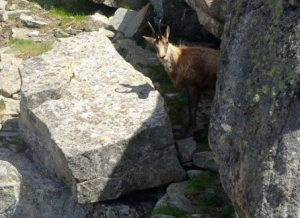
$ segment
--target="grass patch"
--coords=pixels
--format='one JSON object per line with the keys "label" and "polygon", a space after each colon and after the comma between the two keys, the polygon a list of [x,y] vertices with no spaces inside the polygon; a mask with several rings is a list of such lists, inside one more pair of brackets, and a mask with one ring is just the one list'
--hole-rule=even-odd
{"label": "grass patch", "polygon": [[60,25],[59,23],[60,28],[64,29],[68,27],[71,27],[77,29],[83,29],[88,15],[90,15],[94,13],[97,9],[91,2],[85,1],[80,1],[78,0],[71,3],[65,3],[61,1],[45,0],[32,0],[31,3],[36,3],[40,5],[43,9],[47,10],[46,15],[45,13],[46,18],[55,19],[60,21]]}
{"label": "grass patch", "polygon": [[200,211],[205,213],[210,212],[215,208],[221,206],[222,206],[223,202],[222,196],[219,194],[204,194],[199,197],[197,204],[198,204],[197,209]]}
{"label": "grass patch", "polygon": [[83,15],[87,15],[91,14],[91,10],[93,13],[95,6],[95,5],[90,2],[82,0],[74,0],[71,2],[67,2],[69,3],[59,0],[30,0],[30,2],[34,2],[38,4],[42,7],[47,10],[49,10],[53,8],[57,8],[62,10],[69,14],[69,15],[74,16],[79,14]]}
{"label": "grass patch", "polygon": [[233,205],[230,204],[226,206],[219,215],[218,218],[233,218],[234,216],[235,210],[233,206]]}
{"label": "grass patch", "polygon": [[203,172],[197,176],[193,179],[189,181],[186,187],[186,194],[189,195],[199,194],[203,192],[207,188],[213,187],[214,182],[219,178],[218,174],[209,172],[210,171],[205,171],[207,172]]}
{"label": "grass patch", "polygon": [[72,28],[79,29],[83,29],[87,18],[85,14],[81,13],[75,14],[77,13],[71,12],[70,12],[64,8],[58,7],[52,7],[49,11],[49,17],[55,18],[60,20],[60,27],[64,29],[71,26]]}
{"label": "grass patch", "polygon": [[23,59],[27,59],[32,57],[37,56],[44,53],[48,51],[52,48],[51,44],[47,43],[37,43],[30,40],[27,40],[14,38],[9,41],[9,45],[11,45],[11,49],[6,52],[11,53],[12,53],[19,57]]}
{"label": "grass patch", "polygon": [[219,218],[232,218],[234,213],[234,209],[230,201],[227,196],[223,191],[222,187],[219,182],[219,175],[208,171],[203,172],[190,181],[188,183],[186,187],[185,193],[188,198],[195,204],[199,213],[204,213],[215,214]]}
{"label": "grass patch", "polygon": [[4,113],[3,113],[6,107],[4,100],[0,100],[0,120],[4,115]]}
{"label": "grass patch", "polygon": [[156,208],[146,217],[149,218],[150,218],[157,214],[161,214],[173,216],[177,218],[190,218],[194,217],[190,214],[186,213],[186,212],[181,210],[177,208],[175,208],[167,204],[165,205],[163,205]]}

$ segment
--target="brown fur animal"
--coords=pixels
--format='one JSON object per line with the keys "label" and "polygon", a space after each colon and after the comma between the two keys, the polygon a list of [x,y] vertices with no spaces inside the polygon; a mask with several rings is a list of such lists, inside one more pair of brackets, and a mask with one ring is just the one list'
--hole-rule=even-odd
{"label": "brown fur animal", "polygon": [[163,36],[161,33],[160,23],[159,26],[159,34],[158,36],[149,22],[149,25],[155,37],[155,38],[143,36],[147,41],[153,44],[157,52],[157,54],[169,77],[175,85],[184,89],[187,91],[188,99],[189,123],[189,134],[192,135],[197,129],[196,120],[196,116],[200,94],[207,90],[215,90],[216,80],[216,76],[220,51],[215,49],[199,46],[188,47],[186,46],[175,46],[168,42],[170,32],[170,28],[168,25]]}

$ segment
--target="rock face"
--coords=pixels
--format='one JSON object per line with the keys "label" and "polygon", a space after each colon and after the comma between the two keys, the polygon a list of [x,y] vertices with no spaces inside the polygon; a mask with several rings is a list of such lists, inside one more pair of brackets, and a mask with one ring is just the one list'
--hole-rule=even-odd
{"label": "rock face", "polygon": [[150,0],[150,2],[153,6],[155,15],[159,18],[164,18],[170,21],[168,24],[171,24],[171,34],[177,35],[183,37],[190,40],[201,41],[206,41],[215,42],[210,38],[213,38],[211,34],[204,27],[203,23],[199,23],[197,14],[195,10],[187,4],[185,0],[178,0],[174,1],[164,0]]}
{"label": "rock face", "polygon": [[222,52],[218,82],[211,122],[209,136],[210,144],[218,164],[223,186],[234,204],[236,210],[240,217],[294,217],[299,216],[300,191],[299,186],[300,176],[299,172],[300,136],[300,36],[300,9],[287,1],[243,1],[228,1],[226,6],[227,20],[221,48]]}
{"label": "rock face", "polygon": [[51,217],[83,217],[88,213],[87,207],[76,204],[72,198],[71,192],[67,189],[63,187],[58,183],[46,177],[40,173],[31,161],[22,154],[16,154],[4,148],[0,148],[0,176],[1,180],[0,185],[0,217],[44,217],[42,218]]}
{"label": "rock face", "polygon": [[197,13],[199,22],[210,32],[217,38],[221,38],[223,32],[224,24],[224,19],[225,19],[222,7],[224,3],[224,0],[185,0]]}
{"label": "rock face", "polygon": [[61,40],[51,51],[43,55],[24,61],[20,68],[22,79],[20,114],[20,129],[24,138],[31,146],[34,160],[53,178],[58,178],[71,188],[74,196],[79,203],[87,203],[115,199],[134,190],[144,189],[184,179],[185,173],[177,160],[169,119],[166,112],[163,99],[153,87],[151,81],[122,59],[108,39],[97,32],[79,34],[75,37]]}

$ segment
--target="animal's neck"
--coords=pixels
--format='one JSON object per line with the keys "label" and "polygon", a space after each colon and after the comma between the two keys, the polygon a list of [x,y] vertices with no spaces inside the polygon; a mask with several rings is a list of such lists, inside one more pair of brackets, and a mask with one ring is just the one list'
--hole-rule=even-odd
{"label": "animal's neck", "polygon": [[167,54],[168,60],[173,64],[171,65],[176,65],[180,56],[181,52],[180,48],[171,44],[170,42],[169,44]]}
{"label": "animal's neck", "polygon": [[166,59],[162,61],[163,64],[165,68],[168,73],[173,73],[179,58],[179,57],[181,53],[180,48],[175,46],[170,43],[169,42],[168,49],[166,55]]}

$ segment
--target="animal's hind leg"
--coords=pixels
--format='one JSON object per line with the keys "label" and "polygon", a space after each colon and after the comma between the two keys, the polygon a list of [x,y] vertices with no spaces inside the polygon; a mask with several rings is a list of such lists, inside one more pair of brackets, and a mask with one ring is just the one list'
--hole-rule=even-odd
{"label": "animal's hind leg", "polygon": [[196,116],[198,107],[199,95],[197,88],[191,87],[190,86],[187,90],[188,98],[188,103],[189,121],[189,128],[188,133],[189,135],[193,135],[193,134],[197,129]]}

